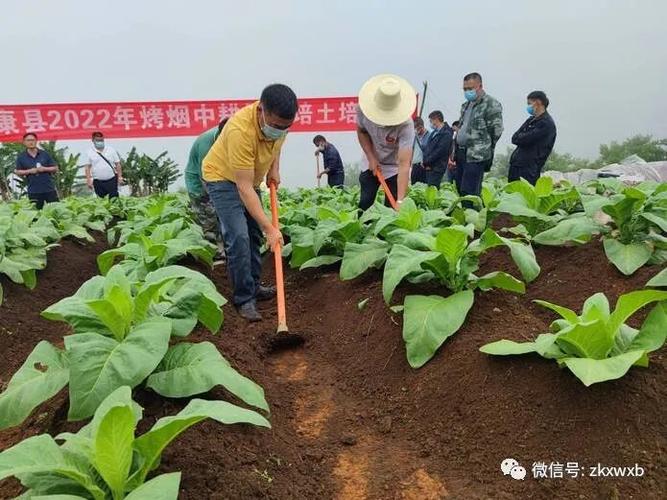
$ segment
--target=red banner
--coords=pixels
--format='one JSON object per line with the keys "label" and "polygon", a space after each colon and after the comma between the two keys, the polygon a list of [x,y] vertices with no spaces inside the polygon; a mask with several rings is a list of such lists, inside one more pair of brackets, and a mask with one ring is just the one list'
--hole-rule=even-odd
{"label": "red banner", "polygon": [[[89,139],[93,131],[100,131],[109,138],[133,138],[175,136],[195,136],[217,125],[222,118],[229,116],[254,100],[222,100],[218,101],[175,101],[53,104],[18,105],[0,105],[0,142],[21,141],[25,132],[35,132],[40,140]],[[356,129],[357,97],[334,97],[330,98],[307,98],[299,100],[299,110],[294,124],[290,131],[299,132],[351,131]]]}

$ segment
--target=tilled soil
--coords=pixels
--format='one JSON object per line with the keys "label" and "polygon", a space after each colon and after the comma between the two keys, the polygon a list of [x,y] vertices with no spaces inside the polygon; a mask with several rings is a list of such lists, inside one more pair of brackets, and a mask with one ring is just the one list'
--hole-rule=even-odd
{"label": "tilled soil", "polygon": [[[659,269],[649,266],[626,278],[609,264],[598,242],[581,247],[536,249],[542,272],[523,297],[499,291],[478,294],[464,327],[446,342],[434,359],[418,371],[408,367],[401,332],[401,315],[390,311],[382,301],[380,272],[372,272],[352,282],[340,282],[336,268],[286,274],[289,329],[306,334],[308,342],[301,348],[270,354],[262,347],[265,335],[275,329],[275,301],[260,304],[265,321],[248,326],[228,305],[223,329],[216,337],[199,328],[188,340],[211,340],[236,368],[262,385],[271,406],[272,430],[205,422],[190,429],[165,451],[159,472],[182,471],[181,499],[314,498],[378,499],[493,498],[575,499],[666,498],[667,437],[664,407],[667,390],[666,349],[652,354],[649,369],[633,368],[625,378],[587,388],[569,372],[537,356],[491,357],[477,351],[482,344],[502,338],[530,339],[547,330],[555,315],[531,302],[538,298],[579,310],[586,297],[604,291],[613,304],[620,294],[641,288]],[[67,242],[50,252],[47,270],[39,273],[37,289],[30,291],[2,280],[7,301],[0,309],[0,384],[5,384],[39,340],[45,339],[60,344],[67,327],[39,318],[39,311],[73,292],[96,272],[95,257],[105,246]],[[20,428],[0,432],[0,451],[33,434],[77,429],[81,424],[66,423],[67,396],[65,391],[35,411]],[[138,432],[146,431],[158,418],[177,412],[188,400],[169,400],[138,388],[136,398],[146,410]],[[534,462],[586,465],[586,476],[536,480],[531,471]],[[643,478],[588,477],[589,466],[642,466]],[[483,271],[506,270],[519,276],[505,251],[490,253],[483,263]],[[529,470],[524,482],[502,475],[500,461],[512,457]],[[444,294],[437,286],[400,286],[393,300],[398,304],[407,293]],[[225,297],[230,295],[223,266],[210,270],[188,263],[212,277]],[[0,497],[9,498],[20,493],[18,481],[0,481]],[[235,400],[222,388],[202,397]],[[266,281],[272,280],[271,260],[267,260]],[[371,299],[361,311],[356,304],[367,298]]]}

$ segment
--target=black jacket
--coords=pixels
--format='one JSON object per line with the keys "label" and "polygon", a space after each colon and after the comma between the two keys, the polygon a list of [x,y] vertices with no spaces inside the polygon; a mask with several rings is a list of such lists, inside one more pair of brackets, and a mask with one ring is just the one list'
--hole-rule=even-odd
{"label": "black jacket", "polygon": [[527,120],[512,137],[512,143],[517,146],[510,158],[510,166],[519,167],[530,167],[537,166],[541,170],[552,150],[555,142],[557,133],[555,123],[547,111],[538,117],[532,117]]}
{"label": "black jacket", "polygon": [[438,171],[445,171],[447,167],[448,159],[450,155],[452,143],[453,131],[450,127],[444,126],[442,128],[433,132],[426,145],[423,152],[423,165]]}

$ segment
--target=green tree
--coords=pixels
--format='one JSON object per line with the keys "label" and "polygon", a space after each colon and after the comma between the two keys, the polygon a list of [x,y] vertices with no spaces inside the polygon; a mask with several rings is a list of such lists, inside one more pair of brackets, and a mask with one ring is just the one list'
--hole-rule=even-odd
{"label": "green tree", "polygon": [[131,196],[147,196],[154,193],[166,192],[171,184],[181,175],[177,163],[168,157],[166,150],[154,158],[147,155],[137,153],[136,147],[133,147],[128,154],[123,164],[123,176],[130,188]]}
{"label": "green tree", "polygon": [[543,169],[543,171],[549,171],[570,172],[577,171],[582,169],[597,168],[596,162],[586,159],[576,157],[568,153],[560,153],[553,151],[547,160]]}
{"label": "green tree", "polygon": [[355,162],[351,163],[346,163],[344,167],[345,171],[345,176],[344,185],[350,187],[359,185],[359,176],[361,172],[361,166],[359,162]]}
{"label": "green tree", "polygon": [[601,166],[619,162],[632,155],[636,155],[648,162],[657,161],[667,161],[667,138],[659,139],[655,139],[650,135],[636,135],[625,140],[621,143],[614,141],[607,145],[600,145],[598,162]]}
{"label": "green tree", "polygon": [[60,197],[63,198],[70,196],[76,191],[76,194],[80,194],[85,186],[83,173],[81,172],[82,166],[79,165],[80,154],[72,155],[69,151],[67,147],[58,147],[55,140],[46,142],[41,142],[39,146],[49,154],[59,168],[59,170],[55,177],[56,187]]}
{"label": "green tree", "polygon": [[13,198],[15,193],[12,192],[10,179],[14,172],[15,168],[17,155],[25,148],[21,143],[6,143],[4,144],[0,144],[0,196],[4,201],[8,201]]}

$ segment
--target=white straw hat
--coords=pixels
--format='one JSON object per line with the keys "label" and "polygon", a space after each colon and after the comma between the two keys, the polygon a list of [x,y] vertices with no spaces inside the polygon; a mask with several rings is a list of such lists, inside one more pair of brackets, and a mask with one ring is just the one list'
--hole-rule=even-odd
{"label": "white straw hat", "polygon": [[379,74],[366,81],[360,90],[358,95],[359,105],[364,115],[375,124],[383,126],[391,126],[401,124],[410,118],[415,111],[417,102],[416,93],[412,86],[404,79],[394,74]]}

